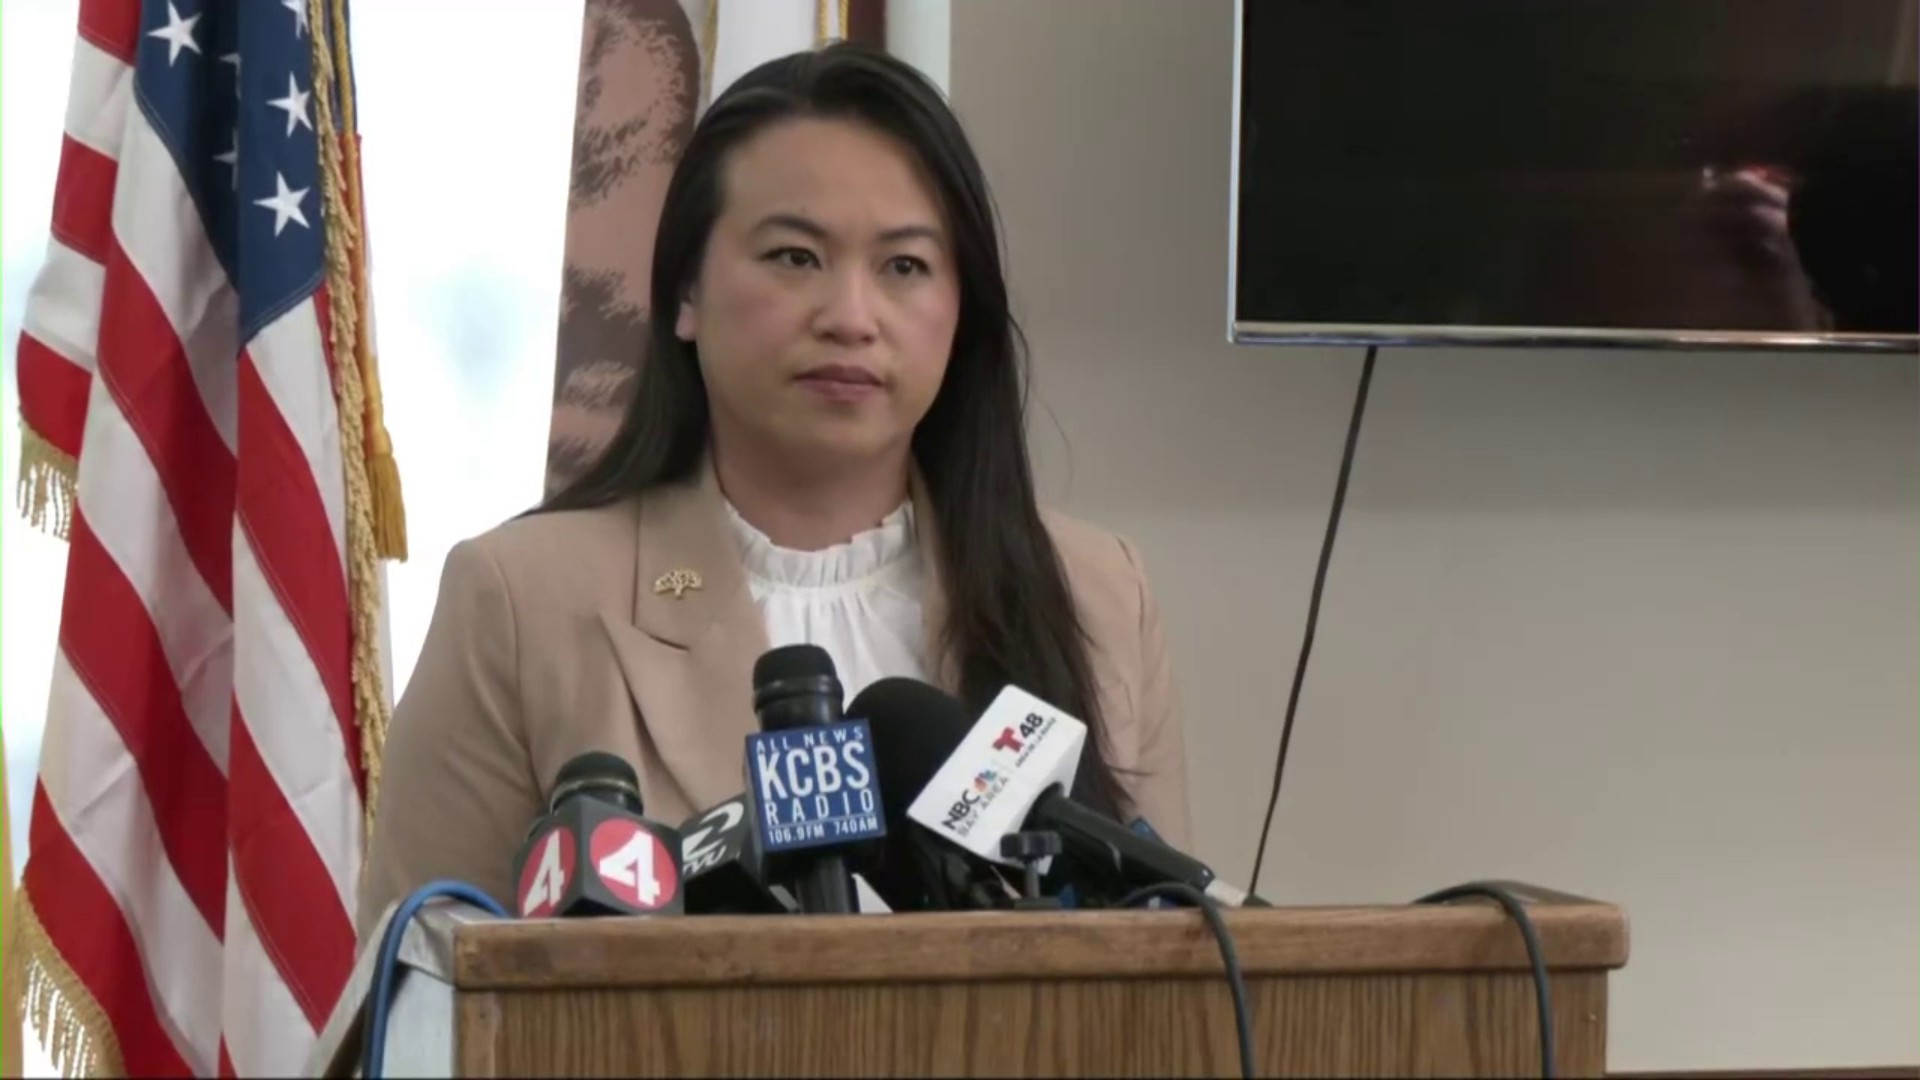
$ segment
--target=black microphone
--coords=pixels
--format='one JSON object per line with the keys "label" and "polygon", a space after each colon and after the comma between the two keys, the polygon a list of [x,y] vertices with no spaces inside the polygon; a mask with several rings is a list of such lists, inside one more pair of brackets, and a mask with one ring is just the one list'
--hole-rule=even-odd
{"label": "black microphone", "polygon": [[957,717],[943,712],[923,715],[922,683],[902,678],[887,678],[868,686],[847,705],[847,712],[867,719],[872,729],[876,766],[881,782],[881,804],[888,828],[886,844],[860,867],[870,884],[893,911],[935,911],[995,909],[1009,907],[1013,898],[1005,881],[988,862],[941,840],[908,816],[909,805],[967,733],[964,712]]}
{"label": "black microphone", "polygon": [[746,791],[768,882],[792,882],[802,911],[809,913],[852,913],[858,910],[848,857],[863,858],[886,833],[878,802],[882,793],[874,774],[871,733],[865,720],[842,718],[843,693],[831,656],[818,646],[802,644],[773,649],[762,655],[754,666],[754,708],[763,731],[748,737],[746,752]]}
{"label": "black microphone", "polygon": [[[1260,905],[1241,890],[1220,881],[1205,863],[1072,799],[1057,777],[1068,761],[1077,761],[1079,744],[1070,738],[1075,729],[1084,734],[1084,725],[1018,689],[1007,687],[975,724],[959,699],[916,680],[894,679],[877,707],[867,710],[875,727],[888,734],[911,725],[924,733],[925,743],[904,783],[915,784],[908,814],[932,833],[994,862],[1014,862],[1001,846],[1008,835],[1049,831],[1060,836],[1067,855],[1053,866],[1081,894],[1117,899],[1110,891],[1176,882],[1190,885],[1227,906]],[[938,753],[938,761],[930,770],[926,764]]]}
{"label": "black microphone", "polygon": [[742,793],[682,822],[682,875],[686,910],[691,914],[787,914],[798,907],[787,890],[767,884],[759,838],[752,821],[753,809],[748,798]]}
{"label": "black microphone", "polygon": [[595,915],[678,914],[685,912],[681,880],[681,841],[677,830],[646,819],[635,770],[618,755],[592,750],[568,761],[555,778],[545,814],[535,821],[516,858],[516,909],[522,918],[539,918]]}

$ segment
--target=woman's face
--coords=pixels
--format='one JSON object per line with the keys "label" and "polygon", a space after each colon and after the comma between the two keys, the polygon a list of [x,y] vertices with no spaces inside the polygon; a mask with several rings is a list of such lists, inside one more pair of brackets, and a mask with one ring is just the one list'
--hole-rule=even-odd
{"label": "woman's face", "polygon": [[722,169],[721,212],[709,237],[697,281],[677,313],[676,334],[697,346],[718,442],[810,469],[860,462],[907,450],[913,431],[938,393],[951,352],[961,300],[951,244],[937,199],[906,149],[875,129],[851,121],[808,118],[775,124],[735,149]]}

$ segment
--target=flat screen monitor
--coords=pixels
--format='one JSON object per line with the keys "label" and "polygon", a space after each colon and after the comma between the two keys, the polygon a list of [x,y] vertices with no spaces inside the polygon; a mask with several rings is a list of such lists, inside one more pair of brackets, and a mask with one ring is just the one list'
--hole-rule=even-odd
{"label": "flat screen monitor", "polygon": [[1920,180],[1915,177],[1920,135],[1920,0],[1237,0],[1229,337],[1244,343],[1489,344],[1920,350]]}

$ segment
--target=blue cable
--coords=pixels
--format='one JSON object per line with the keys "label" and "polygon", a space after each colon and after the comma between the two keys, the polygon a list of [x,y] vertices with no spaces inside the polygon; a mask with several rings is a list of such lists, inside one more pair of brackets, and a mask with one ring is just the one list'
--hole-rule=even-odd
{"label": "blue cable", "polygon": [[368,1008],[367,1033],[363,1048],[362,1077],[366,1080],[380,1080],[383,1075],[388,1015],[398,964],[398,954],[406,931],[420,910],[431,900],[446,897],[463,900],[502,918],[508,917],[506,911],[493,898],[471,885],[453,880],[436,880],[417,889],[400,904],[381,941]]}

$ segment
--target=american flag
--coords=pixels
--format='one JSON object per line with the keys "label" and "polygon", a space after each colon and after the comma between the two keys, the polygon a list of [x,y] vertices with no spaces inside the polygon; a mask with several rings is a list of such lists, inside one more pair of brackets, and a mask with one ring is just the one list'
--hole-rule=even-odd
{"label": "american flag", "polygon": [[328,185],[325,160],[352,137],[337,121],[352,89],[340,42],[344,0],[82,0],[48,254],[30,293],[17,355],[27,454],[69,544],[57,653],[22,887],[20,994],[63,1071],[139,1075],[296,1075],[343,987],[356,949],[351,918],[362,851],[367,772],[362,730],[386,701],[368,632],[379,593],[363,573],[371,551],[359,347],[335,356],[337,317],[366,332],[364,275],[339,270],[359,259],[352,161]]}

